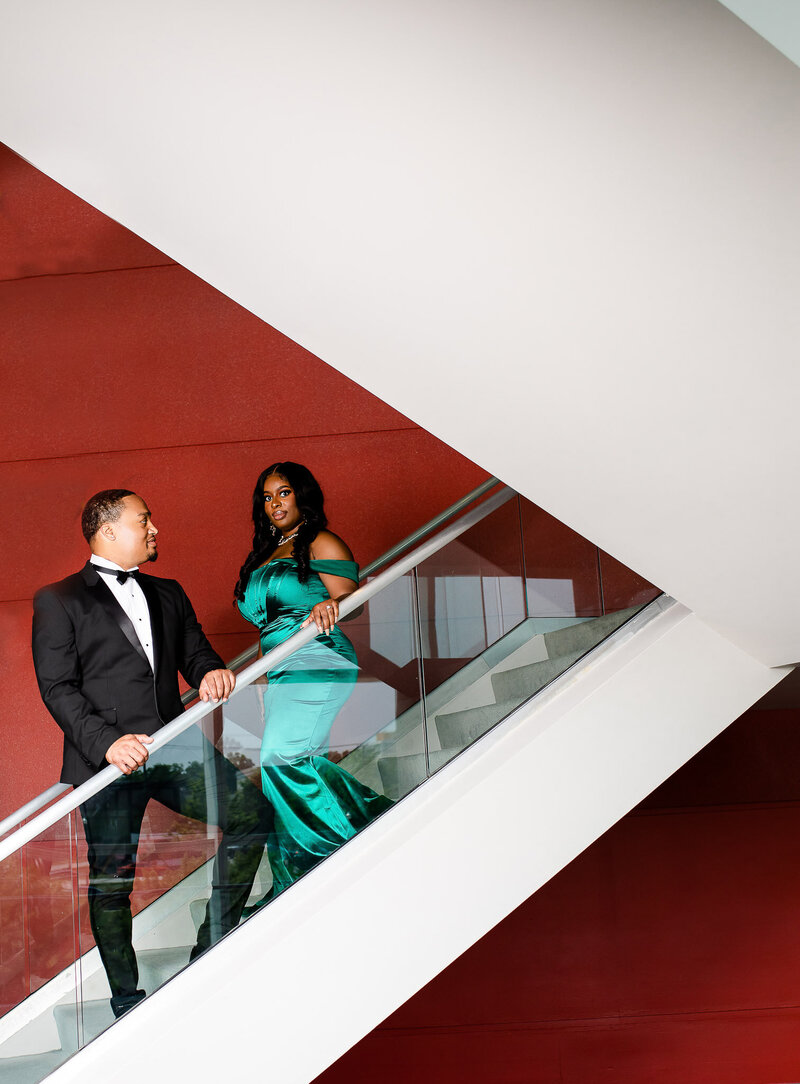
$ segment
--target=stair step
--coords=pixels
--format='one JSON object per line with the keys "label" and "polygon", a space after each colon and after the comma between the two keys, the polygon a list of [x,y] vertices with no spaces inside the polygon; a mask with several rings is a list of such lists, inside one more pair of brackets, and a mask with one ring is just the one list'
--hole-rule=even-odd
{"label": "stair step", "polygon": [[[108,997],[101,999],[84,1001],[80,1010],[82,1014],[84,1043],[95,1038],[113,1024],[115,1020]],[[74,1000],[67,1004],[54,1005],[53,1012],[64,1055],[71,1055],[78,1050],[77,1039],[76,1008]]]}
{"label": "stair step", "polygon": [[544,634],[544,639],[548,655],[551,659],[559,656],[577,652],[583,653],[608,636],[638,611],[641,607],[633,607],[590,619]]}
{"label": "stair step", "polygon": [[61,1051],[55,1051],[46,1053],[4,1058],[0,1062],[2,1069],[2,1079],[10,1084],[37,1084],[63,1064],[68,1055]]}
{"label": "stair step", "polygon": [[447,749],[462,749],[474,742],[518,706],[520,700],[506,700],[492,704],[436,715],[435,724],[441,745]]}
{"label": "stair step", "polygon": [[[146,990],[148,994],[152,993],[189,963],[189,958],[191,951],[191,946],[185,946],[173,947],[167,947],[136,951],[140,975],[140,987]],[[203,915],[205,912],[205,901],[203,901]]]}
{"label": "stair step", "polygon": [[[383,758],[378,762],[378,766],[385,794],[394,801],[403,797],[427,778],[425,754],[412,754],[405,756]],[[431,772],[436,771],[450,760],[460,750],[454,749],[447,749],[429,752],[429,761]]]}
{"label": "stair step", "polygon": [[512,700],[519,704],[533,695],[567,669],[584,654],[586,650],[580,650],[556,658],[534,663],[493,674],[491,678],[493,689],[498,702]]}
{"label": "stair step", "polygon": [[[139,967],[139,984],[148,994],[152,993],[166,981],[189,963],[190,946],[168,947],[136,951]],[[95,1038],[116,1021],[110,1005],[110,997],[83,1001],[81,1009],[84,1043]],[[57,1004],[52,1008],[63,1053],[69,1056],[78,1050],[77,1037],[76,1004],[72,1001],[65,1004]]]}

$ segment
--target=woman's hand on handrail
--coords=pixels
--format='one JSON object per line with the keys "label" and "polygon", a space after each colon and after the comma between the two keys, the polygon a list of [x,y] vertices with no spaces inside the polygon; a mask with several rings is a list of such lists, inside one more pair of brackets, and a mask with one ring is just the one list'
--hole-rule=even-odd
{"label": "woman's hand on handrail", "polygon": [[[338,620],[339,608],[339,599],[329,598],[314,606],[306,619],[300,627],[304,628],[315,622],[319,633],[329,633]],[[341,599],[347,598],[344,594]]]}

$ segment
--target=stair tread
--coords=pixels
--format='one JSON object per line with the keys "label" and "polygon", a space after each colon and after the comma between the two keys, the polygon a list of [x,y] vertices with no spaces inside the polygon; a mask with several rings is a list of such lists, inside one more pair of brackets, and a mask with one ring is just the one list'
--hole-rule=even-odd
{"label": "stair tread", "polygon": [[506,698],[487,705],[477,705],[472,707],[459,709],[451,712],[441,712],[437,714],[436,719],[437,721],[446,719],[450,720],[474,718],[485,712],[494,712],[495,709],[508,713],[518,706],[518,700]]}
{"label": "stair tread", "polygon": [[[427,766],[424,752],[385,757],[378,761],[378,766],[384,791],[389,798],[396,800],[402,797],[427,778]],[[433,771],[443,766],[460,750],[457,749],[431,751],[427,761]]]}
{"label": "stair tread", "polygon": [[21,1055],[0,1060],[0,1065],[10,1084],[37,1084],[66,1061],[68,1054],[63,1050],[44,1053]]}
{"label": "stair tread", "polygon": [[573,645],[574,649],[586,651],[608,636],[638,611],[639,607],[633,607],[596,617],[587,618],[579,623],[546,633],[543,638],[550,654],[564,650],[558,645]]}

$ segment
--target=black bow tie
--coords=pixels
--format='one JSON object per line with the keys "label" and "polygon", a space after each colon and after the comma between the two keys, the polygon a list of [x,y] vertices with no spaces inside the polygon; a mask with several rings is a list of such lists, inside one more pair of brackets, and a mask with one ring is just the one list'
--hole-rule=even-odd
{"label": "black bow tie", "polygon": [[139,575],[138,570],[124,571],[105,567],[93,564],[93,568],[98,572],[104,575],[115,576],[117,580],[120,584],[124,584],[128,578],[138,579]]}

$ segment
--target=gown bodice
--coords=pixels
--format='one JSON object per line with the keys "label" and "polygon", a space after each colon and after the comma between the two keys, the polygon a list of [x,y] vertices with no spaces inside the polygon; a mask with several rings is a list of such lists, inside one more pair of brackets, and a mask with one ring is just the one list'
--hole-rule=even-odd
{"label": "gown bodice", "polygon": [[[297,631],[314,605],[329,598],[329,593],[320,578],[320,573],[344,577],[358,582],[358,566],[356,562],[344,560],[310,560],[310,575],[305,583],[300,583],[295,557],[274,559],[252,572],[245,588],[244,599],[238,601],[238,608],[244,617],[259,629],[262,649],[265,653]],[[352,649],[345,635],[335,626],[329,635],[317,638],[330,642],[339,651],[349,655]]]}

